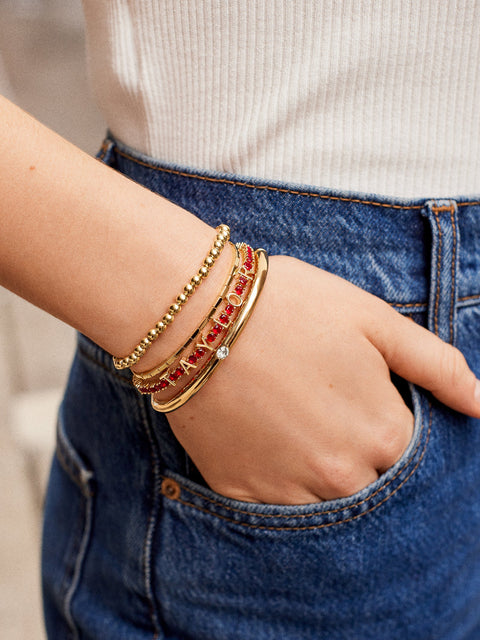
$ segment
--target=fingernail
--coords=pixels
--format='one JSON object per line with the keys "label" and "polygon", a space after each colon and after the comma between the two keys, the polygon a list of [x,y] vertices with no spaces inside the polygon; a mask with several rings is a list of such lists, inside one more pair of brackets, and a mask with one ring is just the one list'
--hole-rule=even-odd
{"label": "fingernail", "polygon": [[476,381],[474,396],[475,396],[475,400],[480,406],[480,381],[478,378]]}

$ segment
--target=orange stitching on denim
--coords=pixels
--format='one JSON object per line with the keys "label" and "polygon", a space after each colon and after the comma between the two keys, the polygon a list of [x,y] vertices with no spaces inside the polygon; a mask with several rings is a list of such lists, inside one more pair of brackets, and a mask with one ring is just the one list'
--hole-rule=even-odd
{"label": "orange stitching on denim", "polygon": [[[427,306],[428,302],[416,302],[410,303],[392,302],[388,302],[389,306],[402,307],[423,307]],[[480,294],[473,294],[473,295],[458,297],[458,302],[473,299],[480,299]]]}
{"label": "orange stitching on denim", "polygon": [[104,160],[108,148],[110,143],[108,142],[110,141],[105,140],[102,145],[98,155],[97,158],[99,161],[103,161],[103,158]]}
{"label": "orange stitching on denim", "polygon": [[424,205],[398,205],[338,196],[320,194],[313,192],[296,190],[277,187],[270,185],[257,185],[242,181],[231,180],[224,178],[216,178],[197,174],[193,172],[187,172],[154,165],[141,160],[130,155],[124,151],[116,148],[116,153],[121,156],[133,161],[138,164],[154,170],[179,176],[198,179],[209,182],[220,183],[237,186],[241,186],[254,189],[277,192],[296,195],[305,196],[338,201],[356,203],[384,207],[384,208],[414,210],[415,209],[422,209]]}
{"label": "orange stitching on denim", "polygon": [[[391,498],[409,479],[417,469],[424,457],[431,433],[432,417],[432,408],[429,401],[429,426],[426,441],[420,457],[415,466],[404,480],[388,495],[379,502],[366,511],[346,519],[335,522],[321,524],[301,527],[294,527],[257,525],[238,521],[228,517],[213,513],[207,509],[198,506],[192,503],[178,499],[176,501],[188,507],[190,507],[210,515],[247,528],[277,531],[301,531],[318,529],[343,524],[357,519],[373,511]],[[300,516],[284,516],[293,519],[298,519]],[[246,513],[250,516],[255,515],[250,512]],[[259,514],[261,518],[268,514]],[[312,515],[322,515],[321,511],[319,514]]]}
{"label": "orange stitching on denim", "polygon": [[[320,194],[313,192],[305,192],[280,188],[269,185],[256,185],[240,181],[235,181],[222,178],[214,178],[197,174],[193,172],[186,172],[158,166],[141,160],[130,154],[116,147],[115,152],[119,155],[133,161],[138,164],[154,170],[181,176],[198,179],[211,182],[215,182],[247,187],[255,189],[277,191],[297,195],[316,197],[354,203],[367,204],[388,208],[411,210],[423,209],[425,205],[396,205],[371,201]],[[457,202],[457,207],[464,206],[471,206],[480,205],[480,201]],[[111,142],[107,140],[102,145],[101,150]]]}
{"label": "orange stitching on denim", "polygon": [[458,300],[461,301],[472,299],[480,299],[480,294],[474,294],[474,295],[459,297]]}
{"label": "orange stitching on denim", "polygon": [[461,206],[475,206],[480,205],[480,201],[473,201],[471,202],[467,201],[465,202],[457,202],[457,208]]}
{"label": "orange stitching on denim", "polygon": [[427,306],[427,303],[425,302],[404,303],[389,302],[387,303],[391,306],[402,307],[406,308],[409,307],[422,307]]}
{"label": "orange stitching on denim", "polygon": [[432,210],[437,211],[435,212],[450,211],[453,209],[453,205],[447,205],[449,206],[444,205],[446,206],[432,206]]}
{"label": "orange stitching on denim", "polygon": [[442,246],[442,233],[438,215],[438,211],[443,209],[441,208],[431,207],[436,219],[439,235],[439,245],[437,253],[437,280],[435,298],[434,323],[434,328],[436,336],[439,334],[438,327],[438,310],[439,306],[440,284],[440,269]]}
{"label": "orange stitching on denim", "polygon": [[[333,514],[359,506],[370,500],[387,487],[405,470],[417,453],[420,445],[424,427],[424,421],[422,416],[421,428],[418,438],[418,442],[416,447],[412,454],[405,463],[391,479],[380,487],[372,494],[363,500],[340,508],[324,511],[316,511],[305,514],[299,514],[294,516],[287,514],[254,514],[250,511],[239,509],[225,505],[219,501],[203,495],[187,487],[181,483],[178,483],[185,491],[202,499],[226,510],[245,515],[257,515],[264,518],[290,518],[294,517],[298,519],[321,515]],[[162,478],[168,478],[169,476],[162,476]],[[179,499],[176,500],[181,502]]]}
{"label": "orange stitching on denim", "polygon": [[[372,201],[328,195],[282,188],[269,185],[257,185],[245,182],[230,180],[223,178],[215,178],[194,173],[161,167],[141,160],[116,147],[115,152],[119,155],[133,161],[138,164],[154,170],[175,175],[203,180],[209,182],[230,184],[231,185],[242,186],[254,189],[274,191],[296,195],[315,197],[339,201],[357,203],[396,209],[413,210],[423,209],[425,205],[397,205]],[[467,202],[457,203],[457,206],[467,206],[480,205],[480,201]]]}
{"label": "orange stitching on denim", "polygon": [[454,216],[454,205],[452,204],[450,208],[450,214],[451,222],[453,230],[453,249],[452,253],[451,274],[451,302],[449,318],[450,334],[450,343],[454,344],[453,343],[454,328],[453,325],[453,317],[455,302],[454,296],[455,290],[455,272],[456,250],[457,239],[456,230],[456,222]]}

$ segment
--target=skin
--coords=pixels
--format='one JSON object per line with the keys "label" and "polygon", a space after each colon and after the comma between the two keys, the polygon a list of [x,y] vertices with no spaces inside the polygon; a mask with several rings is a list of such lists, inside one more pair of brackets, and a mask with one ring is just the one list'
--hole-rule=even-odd
{"label": "skin", "polygon": [[[267,281],[251,319],[226,360],[199,393],[181,408],[168,415],[168,422],[210,486],[219,493],[239,500],[283,504],[301,504],[350,495],[370,483],[400,458],[412,437],[413,415],[390,380],[390,370],[428,390],[452,409],[480,419],[480,399],[475,395],[477,381],[460,351],[393,310],[388,304],[339,277],[289,256],[271,256]],[[2,231],[0,235],[0,283],[86,334],[110,353],[119,356],[127,355],[162,315],[202,263],[215,235],[215,230],[187,212],[86,155],[4,99],[0,97],[0,179]],[[189,336],[209,309],[230,268],[231,256],[225,249],[209,275],[172,324],[135,367],[139,371],[148,370],[169,355]],[[300,333],[291,330],[291,310],[303,308],[307,298],[312,322],[305,322]]]}

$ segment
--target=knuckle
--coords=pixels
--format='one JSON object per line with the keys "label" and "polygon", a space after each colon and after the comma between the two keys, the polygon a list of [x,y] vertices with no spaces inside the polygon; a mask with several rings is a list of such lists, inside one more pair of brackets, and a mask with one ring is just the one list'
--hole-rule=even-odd
{"label": "knuckle", "polygon": [[363,487],[358,481],[358,468],[353,462],[340,456],[330,458],[328,462],[323,465],[322,473],[324,477],[324,482],[330,491],[339,497],[345,497],[353,494]]}
{"label": "knuckle", "polygon": [[442,342],[440,357],[440,365],[438,373],[441,386],[457,383],[459,379],[463,377],[468,367],[465,357],[461,351],[449,343]]}
{"label": "knuckle", "polygon": [[413,434],[414,418],[413,413],[405,406],[403,409],[399,410],[384,428],[381,434],[381,438],[377,445],[378,458],[388,465],[392,465],[402,456],[409,444]]}

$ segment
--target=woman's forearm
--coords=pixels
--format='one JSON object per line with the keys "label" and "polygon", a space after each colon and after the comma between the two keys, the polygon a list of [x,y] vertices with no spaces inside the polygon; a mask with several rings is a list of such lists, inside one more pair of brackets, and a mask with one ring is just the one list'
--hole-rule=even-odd
{"label": "woman's forearm", "polygon": [[[110,352],[120,356],[127,354],[163,314],[200,266],[215,236],[213,229],[188,212],[144,188],[92,158],[38,122],[4,98],[0,97],[0,212],[2,223],[0,238],[0,284],[80,330]],[[231,253],[225,250],[207,278],[176,319],[157,346],[142,361],[147,364],[167,354],[195,327],[198,319],[207,311],[229,268]]]}

